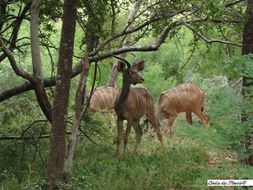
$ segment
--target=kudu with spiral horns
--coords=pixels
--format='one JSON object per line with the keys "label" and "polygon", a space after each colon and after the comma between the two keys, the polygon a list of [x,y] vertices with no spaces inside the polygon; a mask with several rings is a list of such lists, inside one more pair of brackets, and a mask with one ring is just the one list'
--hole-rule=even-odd
{"label": "kudu with spiral horns", "polygon": [[128,142],[128,138],[132,125],[134,129],[136,134],[136,140],[135,151],[137,151],[138,146],[141,141],[142,133],[139,122],[141,118],[145,115],[155,130],[157,134],[158,139],[162,144],[162,137],[161,132],[159,128],[159,121],[156,119],[153,99],[147,89],[138,87],[134,88],[129,87],[133,84],[143,83],[144,79],[138,73],[144,69],[145,61],[140,61],[132,65],[126,60],[120,57],[113,55],[117,59],[121,60],[118,65],[118,71],[123,74],[123,83],[122,88],[119,92],[116,99],[114,108],[117,116],[117,138],[116,157],[119,158],[120,154],[120,147],[123,135],[123,120],[127,120],[127,127],[126,131],[124,135],[124,153]]}

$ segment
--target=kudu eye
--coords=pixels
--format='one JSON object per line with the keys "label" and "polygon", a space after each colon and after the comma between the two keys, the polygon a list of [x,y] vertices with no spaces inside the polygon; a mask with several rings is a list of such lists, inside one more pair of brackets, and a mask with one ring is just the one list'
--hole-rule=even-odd
{"label": "kudu eye", "polygon": [[129,74],[131,75],[135,73],[134,71],[129,69]]}

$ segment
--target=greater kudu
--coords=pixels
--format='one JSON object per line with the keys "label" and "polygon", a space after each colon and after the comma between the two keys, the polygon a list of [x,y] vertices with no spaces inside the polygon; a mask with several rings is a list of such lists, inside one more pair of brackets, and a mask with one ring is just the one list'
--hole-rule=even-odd
{"label": "greater kudu", "polygon": [[128,138],[132,125],[134,129],[136,134],[136,142],[135,151],[137,151],[138,146],[141,141],[142,133],[139,123],[141,118],[145,115],[149,121],[152,125],[156,132],[159,140],[162,144],[162,137],[161,132],[159,128],[159,121],[156,119],[153,99],[147,89],[138,87],[139,88],[130,88],[131,84],[143,83],[144,79],[140,76],[138,72],[142,71],[144,69],[145,61],[141,61],[132,65],[126,60],[117,56],[113,56],[121,60],[118,65],[118,69],[123,75],[123,83],[122,88],[118,94],[115,103],[115,110],[117,117],[117,141],[116,156],[118,159],[120,154],[119,149],[122,139],[123,133],[123,120],[127,120],[127,128],[124,137],[124,153],[128,142]]}
{"label": "greater kudu", "polygon": [[104,87],[100,88],[97,88],[92,94],[90,101],[89,107],[91,112],[94,113],[100,112],[105,110],[106,111],[110,111],[114,110],[114,106],[118,91],[118,89],[111,87]]}
{"label": "greater kudu", "polygon": [[204,105],[205,95],[204,91],[197,86],[192,84],[182,84],[172,89],[162,93],[159,98],[156,113],[157,118],[160,119],[164,118],[168,119],[168,126],[166,132],[166,134],[171,136],[172,134],[172,129],[174,121],[176,118],[178,113],[182,112],[186,112],[186,119],[189,124],[192,124],[192,112],[196,114],[202,122],[203,124],[207,124],[208,122],[208,117],[203,113]]}

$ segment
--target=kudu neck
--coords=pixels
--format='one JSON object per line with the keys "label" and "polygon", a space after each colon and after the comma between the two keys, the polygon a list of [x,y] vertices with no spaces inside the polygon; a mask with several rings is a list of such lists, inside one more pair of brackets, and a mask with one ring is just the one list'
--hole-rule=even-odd
{"label": "kudu neck", "polygon": [[119,98],[115,107],[116,109],[117,115],[122,117],[122,116],[124,112],[124,106],[127,99],[130,91],[131,81],[130,76],[128,76],[128,75],[124,73],[123,76],[123,83]]}
{"label": "kudu neck", "polygon": [[123,77],[123,83],[121,92],[120,97],[122,97],[122,99],[124,102],[127,98],[130,90],[131,82],[130,76],[129,76],[126,74],[124,74]]}

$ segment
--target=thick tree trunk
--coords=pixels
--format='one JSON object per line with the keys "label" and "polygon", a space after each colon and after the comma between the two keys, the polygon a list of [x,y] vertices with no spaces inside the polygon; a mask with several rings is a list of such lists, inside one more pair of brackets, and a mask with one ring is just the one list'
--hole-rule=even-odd
{"label": "thick tree trunk", "polygon": [[61,36],[60,45],[59,57],[57,71],[57,77],[56,82],[55,95],[53,103],[52,118],[52,134],[50,138],[49,157],[48,155],[47,169],[46,173],[47,177],[47,189],[59,189],[56,182],[62,182],[64,178],[64,169],[65,147],[65,136],[66,132],[68,103],[70,86],[72,70],[72,61],[74,40],[76,23],[77,8],[77,4],[78,0],[65,0],[63,10],[63,20]]}
{"label": "thick tree trunk", "polygon": [[[243,31],[243,38],[242,55],[246,55],[251,54],[253,53],[253,0],[248,0],[247,3],[246,18],[246,22]],[[243,76],[242,83],[242,94],[244,95],[248,93],[253,93],[251,92],[247,92],[246,88],[250,86],[252,84],[253,78],[251,78]],[[248,148],[252,145],[252,136],[247,136],[246,139],[246,147],[247,151],[253,151]],[[246,164],[253,166],[253,154],[246,159]],[[243,114],[245,115],[242,115],[242,122],[246,121],[247,119],[247,115]]]}
{"label": "thick tree trunk", "polygon": [[3,4],[2,6],[1,4],[0,11],[0,16],[1,14],[0,21],[0,31],[1,31],[4,24],[6,20],[5,21],[6,17],[6,12],[7,4]]}
{"label": "thick tree trunk", "polygon": [[[72,172],[74,153],[77,142],[78,133],[78,129],[80,125],[82,114],[83,107],[84,103],[84,98],[86,95],[86,85],[88,78],[90,65],[89,58],[89,53],[93,51],[95,47],[98,40],[98,36],[96,36],[96,30],[101,27],[99,26],[101,23],[98,24],[94,23],[93,18],[92,18],[95,11],[94,2],[93,0],[90,0],[87,5],[88,15],[89,15],[87,23],[87,26],[85,34],[86,38],[86,51],[82,65],[82,70],[80,74],[80,78],[78,87],[76,91],[75,109],[74,111],[73,124],[72,129],[71,140],[68,146],[68,153],[66,163],[66,177],[68,181],[70,180],[72,176]],[[90,31],[93,30],[94,28],[94,31]]]}
{"label": "thick tree trunk", "polygon": [[[127,23],[127,29],[125,30],[131,30],[133,28],[132,23],[136,15],[139,10],[142,3],[142,0],[137,0],[133,8],[130,10]],[[110,76],[107,83],[107,86],[116,88],[115,87],[115,84],[118,73],[117,67],[118,63],[118,59],[113,65],[111,71]],[[131,34],[127,34],[123,43],[123,46],[121,47],[127,47],[129,46],[129,42],[131,37]],[[125,58],[126,56],[126,54],[124,54],[120,57]]]}

